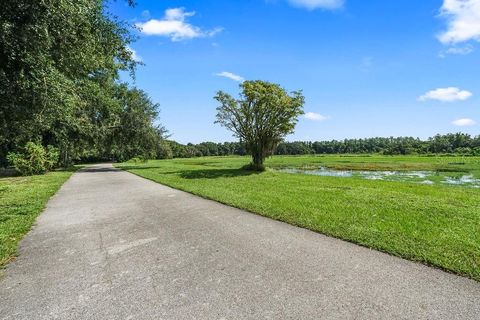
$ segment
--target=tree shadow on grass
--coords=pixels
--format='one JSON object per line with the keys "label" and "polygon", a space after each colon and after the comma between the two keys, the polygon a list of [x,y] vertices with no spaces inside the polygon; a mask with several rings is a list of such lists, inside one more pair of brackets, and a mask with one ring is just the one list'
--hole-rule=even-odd
{"label": "tree shadow on grass", "polygon": [[[181,178],[188,179],[206,179],[227,178],[247,176],[259,174],[262,172],[260,171],[249,170],[244,168],[218,169],[214,168],[208,168],[210,169],[188,170],[164,171],[157,172],[160,174],[164,175],[171,174],[178,174]],[[163,169],[161,166],[130,166],[119,166],[118,168],[126,171],[135,170]]]}
{"label": "tree shadow on grass", "polygon": [[81,169],[83,167],[81,166],[69,166],[71,167],[61,168],[57,168],[52,170],[45,173],[29,175],[22,176],[21,174],[12,167],[2,168],[0,168],[0,179],[4,178],[25,177],[40,176],[48,173],[63,172],[75,172]]}
{"label": "tree shadow on grass", "polygon": [[143,170],[158,169],[162,169],[162,166],[145,166],[127,165],[120,165],[122,166],[115,167],[115,168],[127,171],[132,170]]}
{"label": "tree shadow on grass", "polygon": [[11,168],[0,168],[0,178],[6,178],[19,176],[15,169]]}
{"label": "tree shadow on grass", "polygon": [[240,168],[238,169],[217,169],[195,170],[186,170],[180,172],[180,176],[185,179],[208,179],[227,178],[240,177],[260,174],[262,172],[242,169]]}
{"label": "tree shadow on grass", "polygon": [[85,167],[87,168],[83,168],[78,172],[83,173],[88,173],[113,172],[119,172],[122,170],[117,168],[111,167]]}

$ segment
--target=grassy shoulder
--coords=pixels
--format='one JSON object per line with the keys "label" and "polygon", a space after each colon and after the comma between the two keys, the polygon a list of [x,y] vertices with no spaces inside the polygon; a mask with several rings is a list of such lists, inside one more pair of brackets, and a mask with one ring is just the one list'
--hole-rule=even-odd
{"label": "grassy shoulder", "polygon": [[[261,173],[255,173],[238,169],[250,160],[245,157],[206,157],[202,158],[150,161],[140,165],[122,164],[117,166],[141,176],[189,192],[262,215],[416,261],[480,280],[480,190],[456,186],[428,185],[400,182],[365,180],[354,178],[324,177],[268,171]],[[439,159],[424,157],[322,157],[304,156],[300,157],[274,157],[267,162],[268,167],[288,167],[327,165],[332,167],[350,165],[365,168],[397,169],[410,168],[429,170],[445,169],[460,170],[478,175],[479,158],[463,160],[454,157]]]}
{"label": "grassy shoulder", "polygon": [[71,175],[74,171],[55,171],[42,175],[16,177],[0,178],[0,267],[6,264],[16,253],[18,243],[31,228],[37,217],[42,211],[50,197],[54,195],[60,187]]}

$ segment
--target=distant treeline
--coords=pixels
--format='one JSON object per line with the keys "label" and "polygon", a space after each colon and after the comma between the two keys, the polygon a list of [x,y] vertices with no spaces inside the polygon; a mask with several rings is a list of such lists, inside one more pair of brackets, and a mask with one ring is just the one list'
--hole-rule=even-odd
{"label": "distant treeline", "polygon": [[[473,137],[467,134],[459,133],[451,134],[437,135],[426,140],[410,137],[393,137],[385,138],[381,137],[360,139],[352,139],[310,142],[310,141],[281,142],[275,150],[276,155],[332,154],[368,154],[372,153],[390,155],[429,154],[451,154],[474,155],[480,156],[480,135]],[[197,144],[190,144],[185,145],[172,141],[168,141],[169,149],[164,151],[163,156],[166,158],[182,158],[206,156],[245,155],[246,151],[244,145],[239,142],[227,142],[223,143],[205,142]]]}

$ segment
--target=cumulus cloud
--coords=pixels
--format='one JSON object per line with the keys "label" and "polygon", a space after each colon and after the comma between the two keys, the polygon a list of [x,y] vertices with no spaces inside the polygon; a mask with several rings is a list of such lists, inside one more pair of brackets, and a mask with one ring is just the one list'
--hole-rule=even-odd
{"label": "cumulus cloud", "polygon": [[439,88],[429,91],[423,95],[418,98],[419,101],[436,100],[444,102],[450,102],[455,101],[466,100],[472,96],[472,93],[466,90],[461,90],[455,87],[449,87],[445,88]]}
{"label": "cumulus cloud", "polygon": [[211,30],[204,30],[187,22],[187,18],[195,15],[195,12],[186,12],[184,8],[172,8],[166,10],[164,16],[161,20],[151,19],[143,23],[137,23],[136,25],[141,31],[143,33],[147,35],[154,35],[168,37],[173,41],[179,41],[196,38],[209,37],[213,36],[222,30],[222,28],[215,28]]}
{"label": "cumulus cloud", "polygon": [[311,120],[314,121],[324,121],[330,118],[327,116],[322,115],[314,112],[306,112],[304,115],[305,119]]}
{"label": "cumulus cloud", "polygon": [[222,72],[214,74],[217,76],[225,77],[232,80],[240,82],[243,82],[245,79],[242,77],[233,73],[225,71]]}
{"label": "cumulus cloud", "polygon": [[309,10],[320,9],[327,9],[331,10],[340,8],[344,5],[344,0],[288,0],[289,3],[293,6],[298,7],[305,8]]}
{"label": "cumulus cloud", "polygon": [[438,35],[438,39],[445,44],[452,44],[464,42],[471,40],[480,41],[480,0],[444,0],[441,10],[441,16],[447,19],[448,27],[447,25],[447,30]]}
{"label": "cumulus cloud", "polygon": [[452,122],[453,125],[460,126],[472,126],[476,124],[476,121],[472,120],[474,119],[464,118],[460,118],[462,119],[458,119]]}

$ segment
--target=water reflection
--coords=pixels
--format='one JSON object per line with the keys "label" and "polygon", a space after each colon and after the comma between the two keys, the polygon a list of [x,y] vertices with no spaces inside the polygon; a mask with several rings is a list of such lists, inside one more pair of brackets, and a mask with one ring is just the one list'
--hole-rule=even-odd
{"label": "water reflection", "polygon": [[473,175],[468,175],[462,174],[454,176],[444,175],[446,174],[433,171],[375,171],[337,170],[324,167],[313,169],[287,168],[275,170],[277,171],[295,174],[304,174],[320,176],[337,177],[355,177],[370,180],[396,181],[417,183],[431,185],[437,184],[458,185],[476,188],[480,188],[480,179],[476,179]]}

